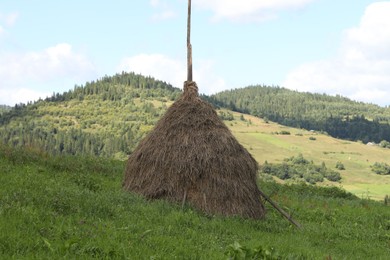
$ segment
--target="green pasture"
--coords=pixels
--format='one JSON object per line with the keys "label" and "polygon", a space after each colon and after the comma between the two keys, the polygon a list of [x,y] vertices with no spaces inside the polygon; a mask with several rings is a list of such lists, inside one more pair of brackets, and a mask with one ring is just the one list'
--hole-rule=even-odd
{"label": "green pasture", "polygon": [[[338,160],[344,164],[346,169],[340,172],[342,176],[341,183],[335,183],[327,182],[326,185],[332,185],[344,187],[347,190],[359,196],[368,192],[370,199],[383,200],[385,196],[390,194],[390,176],[377,175],[371,171],[370,166],[376,162],[384,162],[390,165],[390,149],[382,148],[378,146],[369,146],[362,143],[337,139],[321,133],[302,129],[291,128],[270,122],[266,123],[264,120],[248,115],[244,115],[245,121],[241,120],[241,113],[234,113],[234,121],[224,121],[239,141],[243,144],[261,165],[266,161],[270,163],[280,163],[286,158],[300,154],[317,164],[325,163],[328,168],[334,168]],[[287,131],[291,134],[279,134],[283,131]]]}
{"label": "green pasture", "polygon": [[53,157],[38,151],[17,150],[0,146],[0,259],[387,259],[390,254],[390,207],[381,202],[358,198],[338,188],[327,188],[304,185],[281,185],[274,182],[259,181],[260,188],[292,215],[304,228],[299,230],[284,219],[267,203],[267,218],[263,220],[253,220],[236,217],[207,216],[188,205],[184,207],[161,200],[148,201],[137,195],[125,192],[121,188],[124,166],[124,162],[107,159],[71,156]]}

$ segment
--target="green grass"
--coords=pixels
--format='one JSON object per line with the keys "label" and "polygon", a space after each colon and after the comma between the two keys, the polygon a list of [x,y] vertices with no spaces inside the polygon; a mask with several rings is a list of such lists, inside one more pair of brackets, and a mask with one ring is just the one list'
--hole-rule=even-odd
{"label": "green grass", "polygon": [[[91,258],[110,259],[227,259],[229,254],[244,257],[242,248],[254,250],[260,248],[271,251],[271,247],[283,259],[324,259],[330,255],[333,259],[388,259],[390,252],[390,207],[378,202],[360,199],[338,188],[325,188],[303,185],[281,185],[270,182],[259,182],[260,187],[304,226],[303,230],[298,230],[292,226],[267,204],[268,211],[267,218],[261,221],[243,219],[236,217],[207,216],[188,206],[183,209],[177,205],[162,200],[156,201],[147,201],[141,197],[122,191],[121,184],[124,168],[124,162],[98,158],[72,157],[51,157],[38,151],[16,150],[0,146],[0,259],[87,259]],[[238,242],[242,247],[236,247]]]}
{"label": "green grass", "polygon": [[[316,164],[321,165],[323,161],[329,169],[334,169],[338,161],[345,165],[345,170],[339,171],[342,177],[341,183],[331,183],[327,182],[323,185],[334,185],[342,187],[360,197],[369,191],[370,199],[383,200],[386,195],[390,195],[390,175],[385,176],[376,174],[372,171],[370,166],[377,162],[381,162],[390,164],[390,149],[382,148],[378,146],[368,146],[358,142],[347,141],[334,138],[317,132],[313,132],[300,129],[286,127],[272,122],[268,123],[261,119],[248,115],[243,115],[247,121],[239,120],[242,114],[233,112],[234,120],[225,122],[240,143],[244,145],[258,162],[260,165],[266,161],[270,163],[281,163],[284,159],[292,156],[296,156],[301,153],[306,159],[311,160]],[[292,133],[289,135],[275,134],[285,131]],[[310,137],[315,137],[316,140],[310,140]]]}

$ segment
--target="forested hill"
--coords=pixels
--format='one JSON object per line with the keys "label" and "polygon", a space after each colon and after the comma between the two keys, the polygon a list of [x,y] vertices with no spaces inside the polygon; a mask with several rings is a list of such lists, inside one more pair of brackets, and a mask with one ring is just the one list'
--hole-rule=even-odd
{"label": "forested hill", "polygon": [[0,115],[3,114],[3,113],[8,111],[12,109],[10,108],[12,107],[4,105],[0,105]]}
{"label": "forested hill", "polygon": [[376,105],[353,101],[344,97],[338,96],[331,96],[324,94],[303,93],[278,87],[258,86],[250,86],[245,88],[220,92],[210,97],[209,100],[216,105],[267,119],[288,126],[313,130],[324,131],[334,137],[352,140],[360,140],[366,143],[370,141],[377,142],[384,140],[390,141],[390,107],[384,108]]}
{"label": "forested hill", "polygon": [[[132,150],[179,95],[181,91],[164,82],[132,73],[121,73],[81,85],[61,94],[55,93],[44,100],[17,105],[11,109],[5,106],[0,107],[0,142],[13,146],[30,146],[45,150],[52,154],[82,154],[112,157],[124,159]],[[287,126],[324,131],[335,137],[346,139],[379,142],[383,140],[390,141],[390,108],[384,108],[374,105],[355,102],[339,96],[335,97],[319,94],[303,93],[275,87],[253,86],[219,93],[210,97],[203,97],[218,106],[268,119]]]}
{"label": "forested hill", "polygon": [[114,157],[121,159],[131,152],[142,137],[147,133],[166,110],[167,106],[175,100],[181,92],[167,83],[132,73],[122,73],[92,82],[88,82],[83,86],[76,86],[71,90],[62,94],[54,93],[51,97],[32,103],[17,105],[11,110],[0,115],[0,142],[15,146],[30,146],[45,150],[52,154],[82,154]]}

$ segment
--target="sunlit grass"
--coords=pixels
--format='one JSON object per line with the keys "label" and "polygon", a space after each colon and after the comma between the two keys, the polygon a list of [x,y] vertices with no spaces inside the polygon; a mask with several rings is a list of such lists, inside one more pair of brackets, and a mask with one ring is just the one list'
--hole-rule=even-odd
{"label": "sunlit grass", "polygon": [[390,209],[382,203],[359,199],[342,190],[301,185],[285,186],[267,182],[259,182],[261,189],[268,194],[304,226],[302,231],[292,226],[267,204],[268,213],[266,219],[259,221],[230,217],[207,216],[187,205],[182,209],[180,205],[172,204],[162,200],[150,201],[121,189],[124,166],[124,162],[98,158],[72,157],[68,156],[52,157],[38,151],[17,150],[1,147],[0,152],[0,259],[56,259],[60,258],[75,259],[95,258],[124,259],[189,259],[226,259],[228,247],[236,242],[248,248],[274,248],[277,253],[285,258],[289,256],[293,259],[324,259],[330,255],[333,259],[386,259],[390,252]]}
{"label": "sunlit grass", "polygon": [[[376,146],[368,146],[361,143],[336,139],[326,135],[316,132],[282,126],[271,122],[267,123],[263,120],[249,115],[244,115],[245,121],[240,120],[241,113],[233,113],[235,121],[224,121],[242,145],[243,144],[261,165],[266,161],[270,163],[280,163],[286,158],[300,154],[317,164],[325,163],[328,168],[335,167],[338,160],[344,164],[346,169],[340,172],[342,177],[341,184],[347,190],[359,196],[369,190],[371,194],[371,199],[381,200],[390,193],[390,181],[389,176],[382,176],[372,172],[370,166],[376,162],[385,162],[390,164],[390,149],[386,149]],[[282,131],[290,132],[290,135],[286,135],[276,134]],[[334,185],[339,186],[339,183],[326,183],[329,185]],[[317,140],[310,140],[309,137],[315,137]]]}

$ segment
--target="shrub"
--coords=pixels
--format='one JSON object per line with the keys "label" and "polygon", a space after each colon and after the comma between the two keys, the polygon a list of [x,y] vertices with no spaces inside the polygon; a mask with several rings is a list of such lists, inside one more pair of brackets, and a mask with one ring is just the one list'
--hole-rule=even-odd
{"label": "shrub", "polygon": [[270,165],[266,160],[264,163],[260,168],[260,169],[263,173],[270,174],[271,174],[272,170],[272,165]]}
{"label": "shrub", "polygon": [[390,166],[386,163],[382,163],[376,162],[371,166],[370,166],[372,171],[376,173],[376,174],[383,175],[390,175]]}
{"label": "shrub", "polygon": [[387,140],[382,140],[379,144],[380,147],[385,148],[390,148],[390,142],[386,141]]}
{"label": "shrub", "polygon": [[302,154],[299,154],[299,155],[295,157],[293,156],[288,159],[287,160],[287,161],[291,161],[292,163],[296,165],[303,164],[309,164],[309,161],[308,160],[304,158]]}
{"label": "shrub", "polygon": [[343,164],[343,162],[342,164],[339,160],[336,164],[335,168],[339,170],[345,170],[345,166]]}
{"label": "shrub", "polygon": [[274,166],[273,175],[283,180],[291,178],[293,176],[290,173],[290,168],[288,164],[284,163],[283,164],[277,165]]}
{"label": "shrub", "polygon": [[311,184],[315,184],[317,182],[322,182],[324,178],[324,176],[320,174],[321,173],[314,171],[310,170],[303,174],[303,178],[308,182]]}
{"label": "shrub", "polygon": [[260,172],[263,173],[275,176],[283,180],[291,179],[295,182],[303,180],[311,184],[314,184],[318,182],[322,182],[325,178],[331,181],[339,181],[341,178],[340,173],[336,171],[327,168],[324,162],[320,165],[316,165],[311,161],[304,158],[302,154],[284,159],[284,162],[281,164],[271,164],[266,161],[260,168]]}
{"label": "shrub", "polygon": [[233,121],[234,119],[234,117],[232,113],[228,112],[219,111],[219,117],[223,120],[229,121]]}
{"label": "shrub", "polygon": [[309,136],[309,140],[315,141],[316,139],[316,138],[311,136],[310,138]]}
{"label": "shrub", "polygon": [[284,130],[281,131],[277,134],[284,135],[288,135],[292,134],[288,131]]}
{"label": "shrub", "polygon": [[334,181],[335,182],[341,180],[341,176],[340,173],[332,170],[327,170],[324,175],[324,177],[330,181]]}

